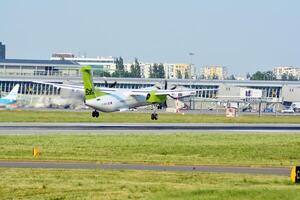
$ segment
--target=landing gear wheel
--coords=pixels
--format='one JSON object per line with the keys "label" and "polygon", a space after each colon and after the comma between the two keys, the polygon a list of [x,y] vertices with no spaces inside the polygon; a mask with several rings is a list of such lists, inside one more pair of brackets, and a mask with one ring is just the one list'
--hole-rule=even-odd
{"label": "landing gear wheel", "polygon": [[98,118],[99,116],[99,112],[95,110],[95,111],[92,112],[92,117],[94,117]]}
{"label": "landing gear wheel", "polygon": [[156,113],[152,113],[151,116],[151,120],[157,120],[158,118],[158,114]]}

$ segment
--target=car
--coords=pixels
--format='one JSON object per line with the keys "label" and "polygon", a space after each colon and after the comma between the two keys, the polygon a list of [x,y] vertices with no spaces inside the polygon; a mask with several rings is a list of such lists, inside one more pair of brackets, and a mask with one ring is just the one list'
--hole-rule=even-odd
{"label": "car", "polygon": [[284,109],[280,112],[285,113],[294,113],[294,110],[290,108],[286,109]]}
{"label": "car", "polygon": [[276,111],[272,108],[265,108],[263,112],[271,113]]}
{"label": "car", "polygon": [[291,104],[291,108],[296,112],[300,112],[300,103],[299,102],[295,102]]}

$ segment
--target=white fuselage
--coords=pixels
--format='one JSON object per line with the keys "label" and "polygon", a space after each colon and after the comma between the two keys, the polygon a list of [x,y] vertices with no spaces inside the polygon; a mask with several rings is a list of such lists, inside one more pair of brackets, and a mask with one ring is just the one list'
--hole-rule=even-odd
{"label": "white fuselage", "polygon": [[131,108],[135,108],[140,106],[144,106],[149,104],[146,100],[146,96],[142,95],[134,96],[129,95],[129,92],[125,91],[115,91],[103,96],[98,97],[94,99],[88,100],[85,101],[85,104],[90,107],[97,110],[104,112],[111,112],[122,111],[127,110]]}

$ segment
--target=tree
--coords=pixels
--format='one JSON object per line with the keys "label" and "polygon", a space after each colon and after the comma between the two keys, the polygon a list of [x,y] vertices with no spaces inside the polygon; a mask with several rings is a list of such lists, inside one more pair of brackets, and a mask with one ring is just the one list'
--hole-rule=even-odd
{"label": "tree", "polygon": [[251,77],[250,73],[248,72],[247,71],[246,78],[246,79],[250,79]]}
{"label": "tree", "polygon": [[125,71],[123,62],[123,58],[121,57],[120,57],[116,59],[116,71],[123,72]]}
{"label": "tree", "polygon": [[123,77],[132,77],[130,72],[126,71],[125,70]]}
{"label": "tree", "polygon": [[271,71],[267,71],[263,73],[264,75],[264,79],[262,80],[275,80],[276,79],[276,75]]}
{"label": "tree", "polygon": [[153,66],[150,66],[149,69],[149,78],[154,78],[153,75],[154,77],[153,70]]}
{"label": "tree", "polygon": [[137,58],[135,58],[135,69],[134,67],[135,71],[135,77],[137,78],[141,78],[141,68]]}
{"label": "tree", "polygon": [[188,71],[186,69],[184,76],[185,79],[189,79],[190,76],[189,75]]}
{"label": "tree", "polygon": [[159,65],[156,63],[154,63],[150,68],[150,78],[165,78],[165,75],[164,68],[163,64],[159,64]]}
{"label": "tree", "polygon": [[130,77],[135,77],[136,71],[135,73],[135,68],[134,64],[131,64],[130,69]]}
{"label": "tree", "polygon": [[298,79],[294,76],[291,74],[288,75],[288,80],[291,81],[297,81]]}
{"label": "tree", "polygon": [[131,70],[130,77],[139,78],[141,78],[141,71],[139,63],[137,58],[135,58],[135,60],[134,64],[131,65]]}
{"label": "tree", "polygon": [[125,71],[122,57],[120,57],[116,59],[116,70],[112,75],[112,77],[124,77],[125,75]]}
{"label": "tree", "polygon": [[235,76],[233,74],[229,76],[228,79],[229,80],[236,80]]}
{"label": "tree", "polygon": [[165,75],[164,66],[161,62],[158,66],[158,78],[165,78]]}
{"label": "tree", "polygon": [[281,77],[282,82],[283,81],[287,81],[288,80],[288,76],[285,72]]}
{"label": "tree", "polygon": [[256,72],[252,75],[250,79],[253,80],[274,80],[276,79],[276,75],[271,71],[262,72],[258,71]]}
{"label": "tree", "polygon": [[155,63],[150,67],[150,78],[157,78],[158,65]]}
{"label": "tree", "polygon": [[182,79],[182,77],[183,79],[182,74],[180,70],[178,70],[177,69],[176,74],[177,79]]}
{"label": "tree", "polygon": [[216,80],[217,80],[219,79],[218,75],[214,74],[211,78],[211,79]]}
{"label": "tree", "polygon": [[256,72],[251,76],[250,80],[263,80],[264,76],[262,72],[258,71]]}
{"label": "tree", "polygon": [[199,74],[201,75],[196,78],[198,79],[205,79],[205,78],[204,74]]}

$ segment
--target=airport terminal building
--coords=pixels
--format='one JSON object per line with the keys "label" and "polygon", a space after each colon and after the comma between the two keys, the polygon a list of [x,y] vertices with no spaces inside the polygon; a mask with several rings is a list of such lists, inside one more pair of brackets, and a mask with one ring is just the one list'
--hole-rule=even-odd
{"label": "airport terminal building", "polygon": [[[22,94],[39,96],[37,95],[60,96],[60,90],[48,85],[40,83],[38,81],[62,83],[82,84],[80,70],[81,64],[75,61],[69,60],[36,60],[14,59],[2,59],[0,62],[0,87],[2,92],[9,92],[15,84],[19,83],[21,85],[19,93]],[[205,80],[183,79],[168,79],[168,85],[176,85],[198,90],[197,91],[197,95],[189,100],[191,102],[189,107],[196,110],[198,101],[243,101],[243,97],[247,97],[243,94],[245,91],[249,94],[256,90],[261,90],[261,97],[259,97],[262,101],[270,103],[296,102],[300,102],[300,82],[296,81],[277,81],[223,80]],[[164,79],[122,78],[105,78],[106,82],[112,82],[117,81],[116,88],[123,88],[134,89],[152,86],[156,84],[163,84]],[[94,82],[96,86],[104,86],[104,78],[99,77],[94,77]],[[249,95],[248,96],[247,100],[251,99]]]}

